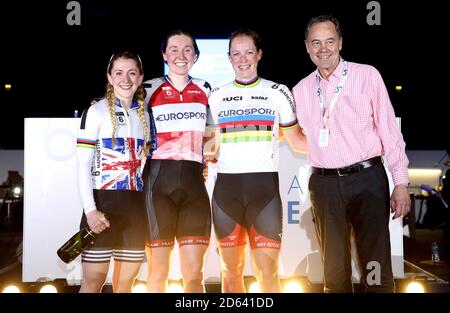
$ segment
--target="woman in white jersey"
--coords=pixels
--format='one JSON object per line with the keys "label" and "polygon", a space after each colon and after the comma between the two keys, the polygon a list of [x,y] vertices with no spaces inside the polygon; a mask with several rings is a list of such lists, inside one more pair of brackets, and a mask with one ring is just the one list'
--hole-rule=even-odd
{"label": "woman in white jersey", "polygon": [[284,135],[290,144],[297,150],[306,150],[306,142],[297,122],[294,103],[289,90],[286,86],[258,77],[257,67],[262,55],[260,36],[252,30],[240,30],[231,34],[229,45],[229,59],[235,72],[235,80],[213,90],[209,99],[213,121],[220,136],[220,148],[218,154],[218,174],[212,199],[213,223],[220,253],[222,276],[222,292],[245,292],[243,280],[247,240],[250,244],[252,264],[261,292],[280,292],[280,285],[278,274],[278,260],[282,234],[282,206],[279,193],[278,170],[278,147],[279,127],[283,130]]}
{"label": "woman in white jersey", "polygon": [[78,173],[78,184],[84,210],[80,228],[88,227],[99,235],[93,244],[82,252],[82,280],[80,292],[100,292],[107,276],[111,256],[114,256],[114,270],[112,280],[113,292],[130,292],[144,256],[145,238],[148,227],[146,216],[143,182],[141,175],[146,159],[152,149],[147,144],[155,139],[154,127],[144,106],[143,71],[140,57],[130,52],[113,53],[107,68],[107,86],[106,97],[93,104],[82,113],[77,141]]}
{"label": "woman in white jersey", "polygon": [[147,197],[147,208],[150,227],[150,231],[146,249],[148,258],[148,275],[147,287],[150,292],[164,292],[167,286],[174,244],[176,239],[179,247],[180,264],[185,292],[204,292],[203,272],[206,253],[209,244],[211,227],[211,212],[209,199],[202,176],[203,162],[203,140],[208,110],[209,84],[203,80],[191,77],[189,71],[200,55],[195,39],[190,34],[178,30],[168,34],[161,47],[162,56],[169,69],[168,75],[147,81],[144,84],[147,93],[146,100],[154,115],[158,134],[158,147],[144,172]]}

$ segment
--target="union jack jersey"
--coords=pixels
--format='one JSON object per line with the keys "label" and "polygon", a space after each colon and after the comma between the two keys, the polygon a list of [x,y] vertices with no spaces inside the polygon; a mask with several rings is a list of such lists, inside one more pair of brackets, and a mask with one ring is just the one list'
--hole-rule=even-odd
{"label": "union jack jersey", "polygon": [[207,121],[209,114],[208,98],[211,88],[208,82],[200,79],[191,78],[184,88],[180,92],[171,82],[169,76],[148,80],[144,84],[147,95],[145,101],[153,112],[156,126],[158,147],[153,156],[154,159],[161,159],[184,160],[195,161],[201,163],[203,162],[203,138]]}
{"label": "union jack jersey", "polygon": [[[105,190],[120,190],[143,191],[142,172],[145,162],[142,158],[143,145],[152,141],[153,133],[145,136],[148,142],[145,144],[144,131],[138,116],[138,104],[135,100],[128,111],[123,108],[118,99],[116,99],[115,108],[116,127],[115,138],[115,145],[113,145],[111,117],[106,99],[102,99],[85,110],[81,118],[77,142],[78,168],[78,184],[85,213],[96,209],[92,189]],[[153,129],[148,112],[144,111],[148,127]]]}

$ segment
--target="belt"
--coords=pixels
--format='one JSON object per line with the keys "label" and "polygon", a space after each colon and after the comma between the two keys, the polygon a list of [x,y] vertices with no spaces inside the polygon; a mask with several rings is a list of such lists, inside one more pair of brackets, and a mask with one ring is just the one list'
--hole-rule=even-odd
{"label": "belt", "polygon": [[382,164],[382,158],[379,156],[363,161],[359,162],[349,166],[341,168],[335,168],[331,169],[325,168],[320,168],[312,167],[312,173],[314,174],[325,175],[330,175],[345,176],[360,172],[364,169],[371,167],[375,165]]}

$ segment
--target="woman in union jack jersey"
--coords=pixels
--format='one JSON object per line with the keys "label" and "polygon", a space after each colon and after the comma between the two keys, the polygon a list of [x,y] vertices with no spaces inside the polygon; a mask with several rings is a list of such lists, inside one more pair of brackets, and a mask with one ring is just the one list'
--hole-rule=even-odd
{"label": "woman in union jack jersey", "polygon": [[156,135],[152,117],[144,107],[143,70],[139,56],[129,52],[113,53],[107,68],[107,81],[106,96],[85,110],[81,118],[77,142],[78,170],[78,184],[84,210],[80,226],[81,228],[88,227],[98,235],[94,243],[82,252],[82,266],[83,276],[80,292],[100,292],[105,282],[109,268],[110,258],[114,255],[113,292],[129,292],[138,273],[144,256],[145,237],[148,229],[143,188],[142,172],[147,158],[154,148]]}

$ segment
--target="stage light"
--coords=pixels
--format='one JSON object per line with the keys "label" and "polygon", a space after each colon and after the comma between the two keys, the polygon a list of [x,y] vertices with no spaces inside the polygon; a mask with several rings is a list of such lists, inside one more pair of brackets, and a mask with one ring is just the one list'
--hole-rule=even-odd
{"label": "stage light", "polygon": [[402,91],[402,86],[400,85],[396,85],[395,88],[396,91],[398,92]]}
{"label": "stage light", "polygon": [[145,283],[138,283],[134,285],[132,289],[132,293],[147,293],[147,288]]}
{"label": "stage light", "polygon": [[3,290],[2,293],[21,293],[20,289],[15,285],[8,285],[10,286],[6,286]]}
{"label": "stage light", "polygon": [[408,168],[409,183],[410,181],[409,188],[411,189],[415,189],[414,194],[421,194],[420,185],[428,185],[434,188],[440,184],[440,179],[442,175],[442,170],[434,168]]}
{"label": "stage light", "polygon": [[19,187],[14,187],[13,190],[13,194],[15,198],[16,196],[16,198],[20,196],[21,192],[21,188]]}
{"label": "stage light", "polygon": [[423,284],[420,283],[416,281],[409,282],[405,289],[405,293],[425,293],[425,289],[423,285]]}
{"label": "stage light", "polygon": [[252,282],[249,287],[248,290],[249,293],[261,293],[261,292],[258,282]]}
{"label": "stage light", "polygon": [[7,83],[7,84],[4,85],[5,90],[9,91],[10,89],[11,91],[12,85]]}
{"label": "stage light", "polygon": [[283,287],[283,292],[286,293],[303,293],[304,291],[302,284],[298,281],[288,281]]}
{"label": "stage light", "polygon": [[411,175],[418,175],[427,176],[429,175],[438,176],[442,175],[442,171],[441,169],[423,168],[410,168],[412,169],[408,169],[408,174]]}
{"label": "stage light", "polygon": [[57,289],[54,285],[50,284],[46,284],[44,285],[39,289],[39,293],[58,293]]}
{"label": "stage light", "polygon": [[170,282],[168,285],[167,291],[165,292],[170,293],[184,293],[184,289],[181,283],[179,282],[177,282],[173,281],[175,282]]}

